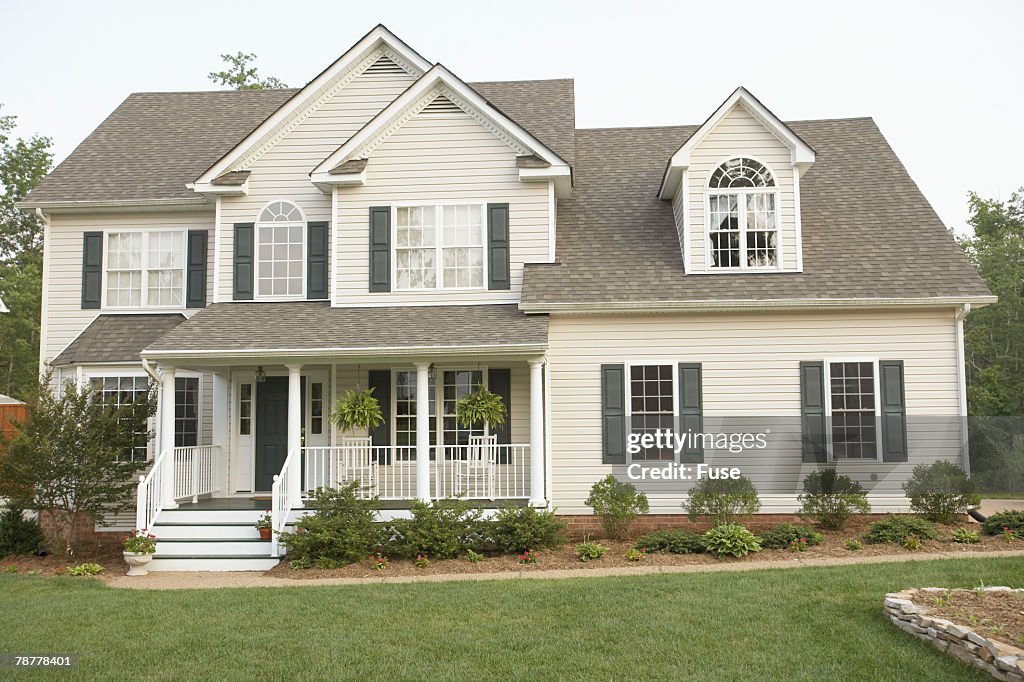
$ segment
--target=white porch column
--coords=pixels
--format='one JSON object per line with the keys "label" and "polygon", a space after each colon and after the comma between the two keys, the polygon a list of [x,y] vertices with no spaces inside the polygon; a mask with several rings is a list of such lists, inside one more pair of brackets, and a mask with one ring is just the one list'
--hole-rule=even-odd
{"label": "white porch column", "polygon": [[291,460],[288,475],[288,498],[293,500],[293,507],[302,507],[301,494],[302,490],[301,471],[301,440],[302,418],[301,391],[301,365],[287,365],[288,373],[288,430],[287,447],[289,455],[295,453]]}
{"label": "white porch column", "polygon": [[429,409],[429,369],[430,363],[420,362],[415,365],[417,370],[416,419],[416,497],[423,501],[430,501],[430,454]]}
{"label": "white porch column", "polygon": [[176,411],[175,402],[176,398],[175,387],[175,368],[171,366],[160,366],[162,376],[161,393],[159,404],[160,412],[159,446],[160,454],[168,452],[163,464],[162,485],[162,508],[173,508],[178,507],[175,499],[175,464],[173,452],[175,441],[175,415]]}
{"label": "white porch column", "polygon": [[227,465],[231,431],[228,421],[230,395],[228,375],[224,373],[213,373],[212,440],[211,444],[220,447],[218,455],[214,462],[216,474],[215,480],[220,492],[226,495],[230,493],[229,484],[229,474]]}
{"label": "white porch column", "polygon": [[531,486],[529,504],[535,507],[546,507],[544,478],[545,470],[544,446],[545,442],[544,427],[544,407],[543,370],[545,363],[543,357],[529,361],[530,373],[530,456]]}

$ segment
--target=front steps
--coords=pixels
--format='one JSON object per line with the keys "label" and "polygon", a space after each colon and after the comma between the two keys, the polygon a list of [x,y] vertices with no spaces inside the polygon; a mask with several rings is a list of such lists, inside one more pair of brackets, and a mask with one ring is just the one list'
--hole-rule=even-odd
{"label": "front steps", "polygon": [[[257,509],[195,509],[183,504],[180,508],[162,510],[151,532],[158,538],[156,552],[148,567],[150,571],[266,571],[278,564],[280,559],[270,555],[272,542],[260,540],[255,524],[265,511]],[[301,513],[292,512],[292,524]]]}

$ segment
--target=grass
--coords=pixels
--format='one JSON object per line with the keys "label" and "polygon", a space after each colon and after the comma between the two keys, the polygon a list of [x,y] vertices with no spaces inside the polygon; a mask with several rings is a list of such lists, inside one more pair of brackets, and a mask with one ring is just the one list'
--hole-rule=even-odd
{"label": "grass", "polygon": [[[160,591],[115,590],[88,578],[47,578],[0,574],[0,652],[80,654],[78,669],[61,674],[61,679],[320,679],[529,678],[538,679],[733,679],[982,680],[989,679],[893,627],[882,614],[882,594],[908,586],[1024,585],[1024,569],[1019,558],[966,559],[732,573],[659,575],[628,577],[251,589]],[[26,678],[52,678],[53,671],[21,671]]]}

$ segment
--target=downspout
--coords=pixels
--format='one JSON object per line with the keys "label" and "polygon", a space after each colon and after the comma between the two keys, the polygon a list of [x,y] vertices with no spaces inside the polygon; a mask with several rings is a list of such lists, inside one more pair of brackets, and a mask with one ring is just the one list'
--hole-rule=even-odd
{"label": "downspout", "polygon": [[964,326],[964,320],[971,310],[971,303],[964,303],[957,312],[955,316],[956,351],[957,372],[961,447],[963,458],[963,468],[968,477],[971,472],[969,454],[969,437],[967,415],[966,376],[965,357]]}
{"label": "downspout", "polygon": [[38,371],[40,378],[47,369],[46,355],[47,345],[46,335],[47,325],[48,295],[48,287],[49,281],[47,263],[50,251],[49,247],[50,235],[50,221],[41,208],[36,207],[34,211],[35,216],[43,223],[43,259],[41,271],[41,295],[39,341],[39,360]]}

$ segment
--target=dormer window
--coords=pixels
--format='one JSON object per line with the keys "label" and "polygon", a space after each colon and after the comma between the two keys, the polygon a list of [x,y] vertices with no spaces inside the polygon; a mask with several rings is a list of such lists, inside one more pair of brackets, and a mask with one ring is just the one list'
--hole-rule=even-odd
{"label": "dormer window", "polygon": [[711,173],[707,190],[707,228],[709,267],[717,269],[765,269],[778,267],[778,201],[775,181],[770,170],[759,161],[741,157],[727,160]]}
{"label": "dormer window", "polygon": [[306,223],[301,210],[291,202],[275,201],[266,206],[260,213],[256,225],[256,271],[257,293],[259,297],[282,297],[299,298],[304,297],[306,255],[305,250]]}

